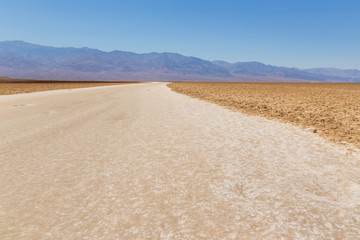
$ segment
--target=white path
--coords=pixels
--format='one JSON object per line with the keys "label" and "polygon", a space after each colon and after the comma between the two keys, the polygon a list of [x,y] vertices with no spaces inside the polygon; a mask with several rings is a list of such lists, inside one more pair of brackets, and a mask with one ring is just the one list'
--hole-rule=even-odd
{"label": "white path", "polygon": [[0,97],[0,239],[221,239],[360,239],[360,156],[349,156],[339,147],[329,144],[314,135],[284,124],[244,115],[172,92],[162,83],[145,84],[56,91]]}

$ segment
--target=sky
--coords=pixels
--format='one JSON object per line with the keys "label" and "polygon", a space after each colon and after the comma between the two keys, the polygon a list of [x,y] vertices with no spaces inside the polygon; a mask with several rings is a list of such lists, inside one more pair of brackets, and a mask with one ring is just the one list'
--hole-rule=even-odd
{"label": "sky", "polygon": [[207,0],[39,0],[0,0],[0,41],[11,40],[19,40],[42,45],[60,47],[89,47],[106,51],[119,50],[139,53],[158,52],[174,52],[189,56],[199,57],[208,60],[223,60],[231,62],[246,61],[258,61],[273,65],[302,68],[325,67],[334,67],[348,69],[355,68],[360,69],[360,0]]}

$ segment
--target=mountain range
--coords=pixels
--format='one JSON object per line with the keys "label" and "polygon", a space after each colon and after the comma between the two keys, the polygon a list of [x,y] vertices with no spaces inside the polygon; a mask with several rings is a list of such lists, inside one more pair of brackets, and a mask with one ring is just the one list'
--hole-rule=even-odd
{"label": "mountain range", "polygon": [[89,48],[60,48],[37,45],[20,41],[1,41],[0,46],[0,76],[18,78],[56,80],[76,80],[127,81],[131,80],[142,81],[303,81],[326,82],[360,82],[360,71],[356,69],[346,70],[330,68],[298,69],[268,65],[258,62],[245,62],[231,63],[223,61],[209,61],[194,57],[185,56],[175,53],[150,53],[140,54],[123,51],[106,52]]}

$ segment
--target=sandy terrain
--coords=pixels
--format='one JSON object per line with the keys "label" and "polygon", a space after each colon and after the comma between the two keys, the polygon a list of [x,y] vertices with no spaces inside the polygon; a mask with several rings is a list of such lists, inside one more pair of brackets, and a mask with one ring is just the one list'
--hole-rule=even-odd
{"label": "sandy terrain", "polygon": [[[26,82],[0,82],[0,95],[4,95],[15,94],[35,92],[42,91],[57,90],[62,89],[85,88],[89,87],[104,86],[124,84],[129,84],[130,82],[76,82],[54,81],[45,81],[29,82],[31,81]],[[14,81],[14,79],[10,80]]]}
{"label": "sandy terrain", "polygon": [[354,83],[256,83],[173,83],[170,86],[174,91],[215,103],[236,110],[240,110],[245,113],[253,115],[258,115],[273,119],[278,119],[288,123],[299,125],[334,142],[343,144],[350,143],[350,147],[360,148],[360,84]]}
{"label": "sandy terrain", "polygon": [[173,92],[163,83],[129,85],[0,96],[0,239],[276,239],[357,239],[360,235],[360,155],[349,154],[340,146],[328,143],[318,136],[290,125],[230,111],[222,107]]}

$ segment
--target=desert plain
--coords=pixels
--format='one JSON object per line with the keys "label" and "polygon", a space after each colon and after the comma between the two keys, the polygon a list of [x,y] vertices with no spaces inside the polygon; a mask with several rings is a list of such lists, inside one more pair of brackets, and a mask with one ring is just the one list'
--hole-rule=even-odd
{"label": "desert plain", "polygon": [[349,144],[360,149],[360,83],[201,83],[173,83],[168,86],[172,89],[177,92],[218,104],[234,110],[239,110],[247,114],[263,116],[270,119],[274,119],[300,126],[332,141],[341,144]]}
{"label": "desert plain", "polygon": [[[352,127],[358,127],[358,85],[287,85],[260,84],[172,83],[141,83],[137,84],[95,87],[80,89],[48,91],[0,96],[0,239],[357,239],[360,235],[360,154],[339,143],[337,139],[330,141],[332,135],[320,134],[327,129],[317,123],[321,115],[334,114],[323,110],[332,108],[341,112],[334,116],[340,129],[345,124],[351,129],[346,133],[355,138]],[[315,115],[315,123],[303,126],[311,129],[305,132],[299,119],[297,114],[308,121]],[[347,135],[340,135],[342,140],[356,147],[358,143]],[[268,111],[287,117],[282,119],[264,114]],[[223,106],[242,111],[231,111]],[[353,101],[347,102],[346,97]]]}
{"label": "desert plain", "polygon": [[32,80],[10,79],[0,78],[0,95],[18,94],[45,91],[65,89],[83,88],[100,86],[104,86],[135,83],[137,82],[107,82],[85,81],[81,82],[77,81],[52,81]]}

